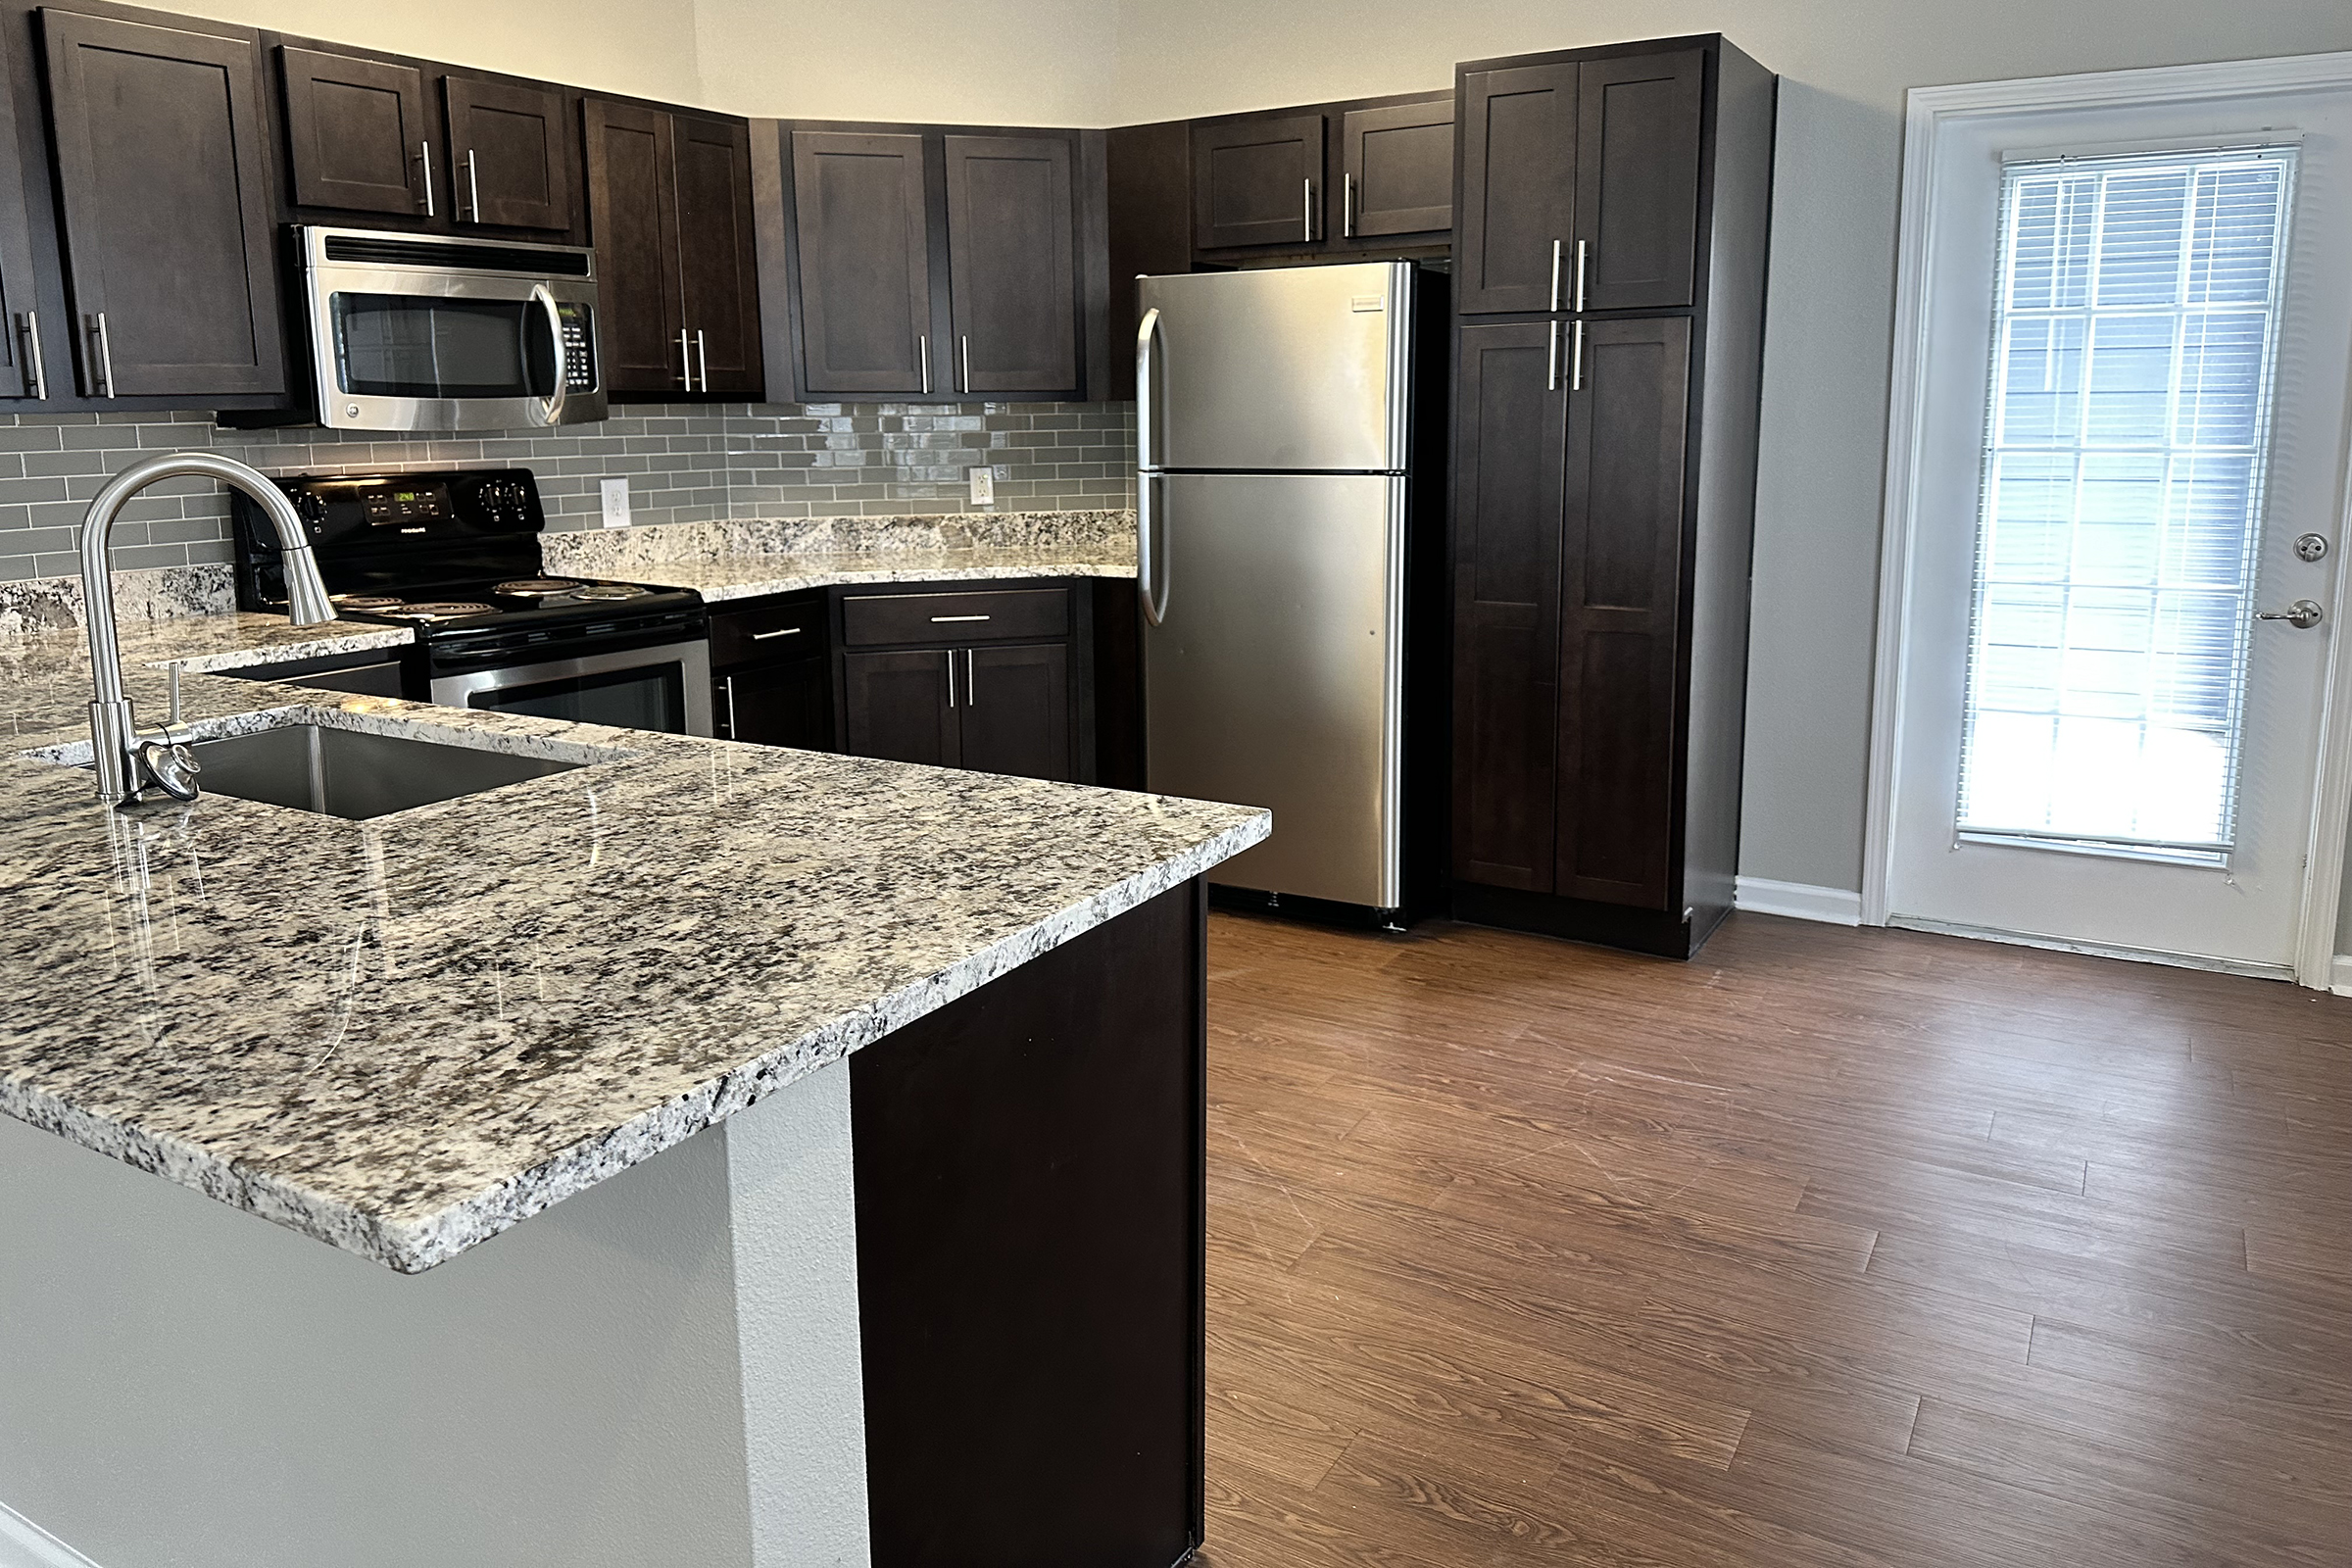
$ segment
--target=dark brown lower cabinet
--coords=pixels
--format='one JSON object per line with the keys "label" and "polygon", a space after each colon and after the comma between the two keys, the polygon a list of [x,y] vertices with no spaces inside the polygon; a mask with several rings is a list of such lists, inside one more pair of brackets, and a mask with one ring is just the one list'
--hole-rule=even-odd
{"label": "dark brown lower cabinet", "polygon": [[1205,899],[1197,878],[943,1006],[849,1057],[868,1496],[874,1567],[1170,1568],[1200,1544],[1203,1520]]}
{"label": "dark brown lower cabinet", "polygon": [[829,673],[821,657],[741,667],[714,677],[717,715],[724,738],[760,744],[822,751],[832,750]]}
{"label": "dark brown lower cabinet", "polygon": [[851,754],[1065,782],[1075,777],[1069,719],[1072,698],[1067,645],[1055,644],[850,652],[844,655],[846,745]]}
{"label": "dark brown lower cabinet", "polygon": [[959,715],[950,700],[950,685],[960,678],[960,652],[937,648],[879,652],[854,651],[843,655],[845,749],[852,755],[940,766],[960,764]]}

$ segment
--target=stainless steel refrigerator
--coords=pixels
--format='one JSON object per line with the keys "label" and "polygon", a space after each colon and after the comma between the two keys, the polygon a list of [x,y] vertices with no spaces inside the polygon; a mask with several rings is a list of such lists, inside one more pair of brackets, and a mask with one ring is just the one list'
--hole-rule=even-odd
{"label": "stainless steel refrigerator", "polygon": [[1416,408],[1417,361],[1416,297],[1427,286],[1409,263],[1366,263],[1142,278],[1138,357],[1140,594],[1143,601],[1147,785],[1155,792],[1271,808],[1273,836],[1217,868],[1219,884],[1394,912],[1408,906],[1408,815],[1431,808],[1408,789],[1406,747],[1408,638],[1428,645],[1427,628],[1407,624],[1416,520],[1416,449],[1438,446],[1417,434],[1431,410]]}

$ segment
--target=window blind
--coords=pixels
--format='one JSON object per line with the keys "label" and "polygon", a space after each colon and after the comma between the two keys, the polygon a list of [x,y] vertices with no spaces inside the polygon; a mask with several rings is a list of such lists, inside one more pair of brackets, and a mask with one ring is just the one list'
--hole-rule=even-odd
{"label": "window blind", "polygon": [[2232,847],[2251,610],[2294,149],[2265,148],[2016,162],[2005,169],[1958,811],[1960,832],[2096,852],[2222,860]]}

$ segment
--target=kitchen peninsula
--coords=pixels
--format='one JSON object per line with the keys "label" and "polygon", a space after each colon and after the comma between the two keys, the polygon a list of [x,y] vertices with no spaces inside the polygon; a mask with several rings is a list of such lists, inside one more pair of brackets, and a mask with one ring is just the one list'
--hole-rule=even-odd
{"label": "kitchen peninsula", "polygon": [[[0,1038],[0,1494],[96,1564],[768,1564],[1018,1560],[1175,1561],[1200,1526],[1201,873],[1268,832],[1255,809],[188,675],[187,722],[203,735],[306,721],[569,761],[568,771],[365,822],[209,795],[192,806],[110,812],[89,796],[71,637],[53,633],[0,647],[13,731],[0,838],[10,1026]],[[160,659],[197,652],[212,668],[339,652],[403,631],[204,615],[128,639],[134,701],[162,712]]]}

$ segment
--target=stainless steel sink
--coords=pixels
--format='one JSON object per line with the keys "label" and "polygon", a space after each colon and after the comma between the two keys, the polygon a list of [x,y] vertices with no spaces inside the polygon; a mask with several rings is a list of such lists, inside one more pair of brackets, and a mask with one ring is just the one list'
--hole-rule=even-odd
{"label": "stainless steel sink", "polygon": [[193,743],[202,791],[356,820],[367,819],[579,768],[585,763],[513,755],[412,738],[305,724],[288,724],[250,734]]}

